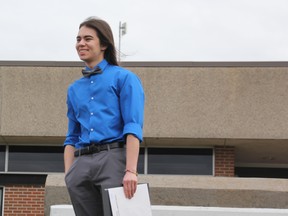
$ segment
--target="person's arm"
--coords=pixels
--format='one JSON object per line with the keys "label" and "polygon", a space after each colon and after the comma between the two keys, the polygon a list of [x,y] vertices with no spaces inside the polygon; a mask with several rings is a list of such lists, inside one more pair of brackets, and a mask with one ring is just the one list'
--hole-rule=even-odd
{"label": "person's arm", "polygon": [[134,193],[136,192],[138,180],[137,173],[137,167],[140,143],[143,141],[143,134],[142,127],[143,129],[144,106],[145,96],[141,81],[136,75],[132,73],[128,73],[125,78],[121,80],[120,102],[122,118],[124,123],[123,134],[126,138],[126,168],[125,175],[123,179],[123,184],[125,196],[129,199],[133,197]]}
{"label": "person's arm", "polygon": [[64,151],[64,163],[65,175],[66,175],[72,164],[74,160],[74,155],[75,147],[71,145],[66,145]]}
{"label": "person's arm", "polygon": [[137,167],[139,151],[139,146],[140,144],[138,139],[133,135],[129,134],[127,135],[126,146],[126,166],[125,175],[123,179],[123,184],[125,196],[130,199],[131,199],[136,191],[137,187],[138,179]]}
{"label": "person's arm", "polygon": [[79,141],[79,137],[81,134],[81,132],[80,125],[75,116],[74,110],[71,102],[69,98],[72,98],[70,97],[69,96],[69,87],[68,91],[67,98],[66,104],[67,102],[67,109],[68,125],[68,129],[64,143],[64,167],[65,175],[66,175],[72,164],[74,160],[75,144],[76,143]]}

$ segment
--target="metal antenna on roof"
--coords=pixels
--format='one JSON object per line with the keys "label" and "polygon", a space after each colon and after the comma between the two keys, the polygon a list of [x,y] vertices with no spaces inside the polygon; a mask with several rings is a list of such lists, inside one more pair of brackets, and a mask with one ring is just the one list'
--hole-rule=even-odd
{"label": "metal antenna on roof", "polygon": [[125,21],[122,25],[121,20],[119,23],[119,44],[118,59],[119,63],[121,60],[121,40],[122,36],[124,36],[127,32],[127,25]]}

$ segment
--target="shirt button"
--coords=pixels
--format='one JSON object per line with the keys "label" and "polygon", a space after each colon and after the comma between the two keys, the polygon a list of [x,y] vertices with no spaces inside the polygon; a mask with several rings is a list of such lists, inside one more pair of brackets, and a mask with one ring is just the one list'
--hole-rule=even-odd
{"label": "shirt button", "polygon": [[90,114],[93,115],[95,113],[91,112]]}
{"label": "shirt button", "polygon": [[90,131],[94,131],[93,127],[92,129],[91,127]]}
{"label": "shirt button", "polygon": [[91,100],[94,100],[94,97],[91,97]]}
{"label": "shirt button", "polygon": [[93,82],[95,81],[91,81],[91,84],[95,83]]}

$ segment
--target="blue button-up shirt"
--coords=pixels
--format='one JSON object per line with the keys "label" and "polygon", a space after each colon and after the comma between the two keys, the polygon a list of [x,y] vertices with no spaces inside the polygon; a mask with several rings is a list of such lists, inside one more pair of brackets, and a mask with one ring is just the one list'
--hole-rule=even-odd
{"label": "blue button-up shirt", "polygon": [[78,148],[82,147],[91,143],[97,143],[101,144],[115,142],[125,142],[126,134],[132,134],[138,138],[142,143],[143,137],[142,132],[144,108],[144,93],[140,79],[133,73],[121,67],[108,64],[107,60],[103,60],[98,65],[102,70],[103,73],[81,78],[69,86],[67,94],[67,103],[68,131],[64,145],[72,145]]}

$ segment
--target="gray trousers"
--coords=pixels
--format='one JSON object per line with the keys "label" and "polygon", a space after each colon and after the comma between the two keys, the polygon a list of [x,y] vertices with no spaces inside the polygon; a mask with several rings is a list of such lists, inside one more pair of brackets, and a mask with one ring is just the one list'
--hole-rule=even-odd
{"label": "gray trousers", "polygon": [[116,148],[105,151],[102,151],[98,153],[80,156],[76,158],[68,172],[65,177],[65,180],[70,197],[76,216],[103,216],[102,199],[101,194],[101,190],[100,185],[121,185],[123,180],[126,163],[126,148]]}

